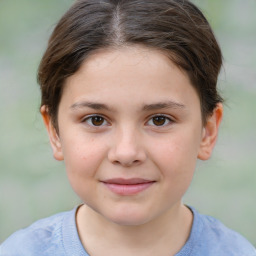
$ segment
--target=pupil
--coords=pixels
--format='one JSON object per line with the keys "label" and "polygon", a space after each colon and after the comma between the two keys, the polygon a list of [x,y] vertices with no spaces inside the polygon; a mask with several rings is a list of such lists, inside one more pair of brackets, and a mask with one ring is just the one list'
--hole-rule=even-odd
{"label": "pupil", "polygon": [[94,116],[96,117],[92,117],[92,121],[93,125],[98,126],[102,125],[104,121],[104,118],[103,118],[99,116]]}
{"label": "pupil", "polygon": [[163,116],[158,116],[153,118],[153,123],[158,126],[160,126],[164,125],[166,118]]}

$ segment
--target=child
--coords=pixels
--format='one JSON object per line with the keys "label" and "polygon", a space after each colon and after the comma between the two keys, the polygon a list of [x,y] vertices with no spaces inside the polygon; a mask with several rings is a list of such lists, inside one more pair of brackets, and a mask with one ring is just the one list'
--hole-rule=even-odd
{"label": "child", "polygon": [[191,183],[197,159],[207,160],[210,156],[216,141],[219,127],[223,115],[222,100],[216,89],[217,78],[222,64],[221,52],[209,24],[201,12],[191,2],[184,0],[78,0],[59,21],[50,39],[49,44],[39,67],[38,78],[42,94],[41,113],[48,132],[54,156],[57,160],[65,162],[68,178],[74,190],[84,203],[69,212],[62,213],[38,221],[29,227],[15,233],[0,246],[0,255],[15,255],[24,256],[34,255],[125,256],[138,255],[157,256],[185,255],[200,256],[255,256],[256,252],[252,245],[237,233],[228,229],[216,219],[199,214],[194,208],[182,205],[182,198]]}

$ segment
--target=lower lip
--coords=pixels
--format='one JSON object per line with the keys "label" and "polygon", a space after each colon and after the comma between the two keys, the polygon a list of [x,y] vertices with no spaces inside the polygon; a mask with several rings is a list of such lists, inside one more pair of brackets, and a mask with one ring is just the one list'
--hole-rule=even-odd
{"label": "lower lip", "polygon": [[154,184],[154,182],[146,182],[148,183],[132,184],[122,184],[104,183],[104,184],[108,189],[116,194],[125,196],[126,195],[134,195],[139,193],[145,190]]}

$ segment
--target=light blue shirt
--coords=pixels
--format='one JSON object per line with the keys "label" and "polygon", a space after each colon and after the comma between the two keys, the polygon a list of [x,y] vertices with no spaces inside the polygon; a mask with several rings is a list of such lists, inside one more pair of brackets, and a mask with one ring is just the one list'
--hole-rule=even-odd
{"label": "light blue shirt", "polygon": [[[76,222],[75,218],[77,207],[71,211],[60,213],[48,218],[42,219],[36,222],[27,228],[18,231],[8,238],[0,247],[0,256],[85,256],[89,256],[81,244],[76,226]],[[256,250],[244,237],[226,227],[219,221],[211,217],[199,214],[193,207],[192,209],[194,217],[191,233],[188,240],[181,250],[174,256],[256,256]]]}

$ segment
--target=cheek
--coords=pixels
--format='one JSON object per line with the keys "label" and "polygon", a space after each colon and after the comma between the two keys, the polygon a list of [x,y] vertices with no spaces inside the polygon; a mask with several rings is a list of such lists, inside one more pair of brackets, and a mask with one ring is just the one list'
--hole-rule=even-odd
{"label": "cheek", "polygon": [[97,190],[95,180],[97,180],[98,171],[100,167],[106,156],[106,146],[105,148],[102,143],[97,143],[97,140],[88,138],[83,140],[82,139],[78,140],[74,139],[70,140],[66,140],[64,145],[64,160],[67,174],[69,182],[71,186],[75,192],[81,199],[81,200],[90,204],[90,199],[91,201],[94,196],[91,194],[93,190],[95,194]]}
{"label": "cheek", "polygon": [[82,138],[78,136],[78,137],[70,139],[67,138],[63,143],[63,147],[64,161],[66,166],[67,172],[69,176],[73,176],[78,178],[85,177],[94,176],[96,172],[98,167],[105,157],[106,148],[103,143],[99,143],[93,138],[88,137],[86,138]]}
{"label": "cheek", "polygon": [[199,143],[197,139],[196,141],[192,136],[181,135],[183,136],[174,136],[166,139],[166,138],[159,142],[155,143],[153,143],[154,147],[152,149],[154,153],[152,157],[155,158],[159,159],[158,162],[163,163],[163,166],[167,166],[170,165],[174,167],[190,165],[194,162],[196,162],[199,147]]}
{"label": "cheek", "polygon": [[171,136],[162,140],[157,143],[153,143],[154,147],[151,151],[152,158],[155,163],[161,171],[161,174],[165,180],[171,181],[175,186],[179,184],[185,184],[189,185],[193,176],[196,165],[199,146],[199,140],[197,134],[189,133],[185,133],[175,134],[175,136]]}

